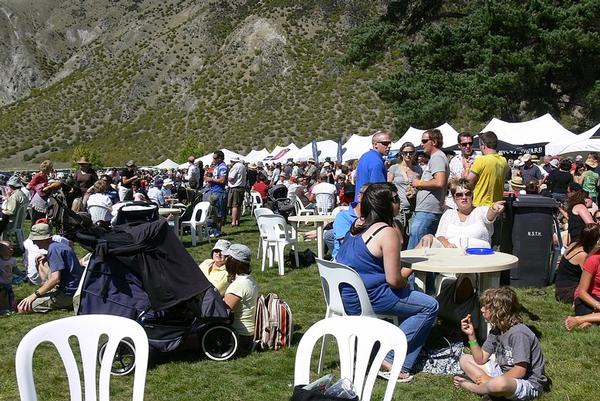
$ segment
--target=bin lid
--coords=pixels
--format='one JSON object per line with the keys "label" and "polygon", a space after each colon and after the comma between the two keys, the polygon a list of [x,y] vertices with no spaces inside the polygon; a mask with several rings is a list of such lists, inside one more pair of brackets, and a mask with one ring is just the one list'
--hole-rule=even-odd
{"label": "bin lid", "polygon": [[552,198],[547,197],[540,195],[533,195],[530,194],[526,195],[520,195],[513,201],[512,206],[515,207],[534,207],[551,208],[556,209],[559,205],[557,201]]}

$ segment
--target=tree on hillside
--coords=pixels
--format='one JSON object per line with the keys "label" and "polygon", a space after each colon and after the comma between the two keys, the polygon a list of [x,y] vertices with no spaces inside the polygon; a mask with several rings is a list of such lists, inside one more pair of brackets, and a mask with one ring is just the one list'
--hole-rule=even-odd
{"label": "tree on hillside", "polygon": [[78,145],[73,148],[71,159],[71,164],[73,168],[77,169],[78,165],[77,162],[83,157],[87,158],[87,159],[91,164],[93,168],[103,167],[104,163],[99,153],[94,149],[90,148],[85,145]]}
{"label": "tree on hillside", "polygon": [[[425,25],[414,40],[401,48],[404,58],[403,69],[377,85],[376,89],[381,97],[394,105],[399,129],[405,129],[410,125],[431,127],[456,117],[464,117],[484,123],[492,117],[515,121],[529,115],[537,116],[549,112],[558,115],[564,113],[573,115],[583,122],[597,121],[600,117],[600,0],[567,1],[539,0],[476,0],[464,3],[462,13],[454,13],[458,18],[443,18]],[[400,16],[395,23],[400,31],[404,30]]]}
{"label": "tree on hillside", "polygon": [[205,154],[204,144],[198,141],[197,137],[193,136],[187,136],[183,141],[179,148],[178,153],[178,161],[185,160],[190,156],[200,157]]}

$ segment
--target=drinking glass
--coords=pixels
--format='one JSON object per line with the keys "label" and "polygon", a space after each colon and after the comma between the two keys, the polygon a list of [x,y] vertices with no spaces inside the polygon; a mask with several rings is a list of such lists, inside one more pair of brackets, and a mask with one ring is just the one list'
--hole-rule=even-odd
{"label": "drinking glass", "polygon": [[466,250],[469,246],[469,237],[467,236],[460,236],[459,239],[459,245],[463,255],[466,255]]}
{"label": "drinking glass", "polygon": [[432,237],[430,236],[424,236],[421,243],[422,243],[423,252],[424,256],[427,256],[431,255]]}

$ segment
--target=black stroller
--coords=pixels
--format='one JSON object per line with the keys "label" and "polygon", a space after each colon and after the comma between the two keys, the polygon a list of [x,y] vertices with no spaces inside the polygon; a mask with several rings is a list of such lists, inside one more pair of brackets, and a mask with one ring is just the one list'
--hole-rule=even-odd
{"label": "black stroller", "polygon": [[[69,209],[56,214],[64,205],[55,197],[50,215],[55,219],[60,216],[62,221],[56,222],[62,233],[92,252],[89,262],[82,279],[78,314],[108,314],[121,316],[136,320],[145,328],[151,349],[155,353],[175,351],[188,336],[197,335],[202,351],[208,358],[221,361],[231,359],[239,346],[236,335],[230,326],[232,316],[218,292],[206,278],[165,220],[146,222],[150,213],[141,213],[138,207],[134,217],[116,219],[129,222],[107,229],[91,225]],[[111,371],[115,374],[127,374],[135,367],[133,345],[125,339],[120,345]],[[100,358],[104,350],[102,346],[99,352]]]}
{"label": "black stroller", "polygon": [[266,206],[270,208],[274,213],[282,215],[286,220],[295,210],[294,205],[290,198],[287,197],[288,193],[288,188],[282,184],[276,185],[268,191],[268,200]]}

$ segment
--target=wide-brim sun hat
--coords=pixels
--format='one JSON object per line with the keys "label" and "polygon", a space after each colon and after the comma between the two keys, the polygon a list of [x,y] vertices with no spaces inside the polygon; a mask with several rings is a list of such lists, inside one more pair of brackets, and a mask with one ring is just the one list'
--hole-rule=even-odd
{"label": "wide-brim sun hat", "polygon": [[526,162],[532,159],[532,155],[528,153],[525,154],[520,157],[521,161]]}
{"label": "wide-brim sun hat", "polygon": [[29,238],[33,241],[39,241],[49,239],[53,236],[49,225],[45,223],[40,223],[38,224],[34,224],[31,228]]}
{"label": "wide-brim sun hat", "polygon": [[598,162],[596,160],[589,158],[585,161],[585,165],[591,167],[589,168],[596,169],[598,166]]}
{"label": "wide-brim sun hat", "polygon": [[91,164],[84,155],[83,157],[81,157],[79,161],[78,160],[77,164]]}
{"label": "wide-brim sun hat", "polygon": [[16,188],[20,188],[23,186],[21,181],[19,177],[14,175],[8,179],[7,185]]}
{"label": "wide-brim sun hat", "polygon": [[524,189],[525,187],[524,182],[522,177],[518,176],[514,176],[511,178],[510,185],[515,188]]}

